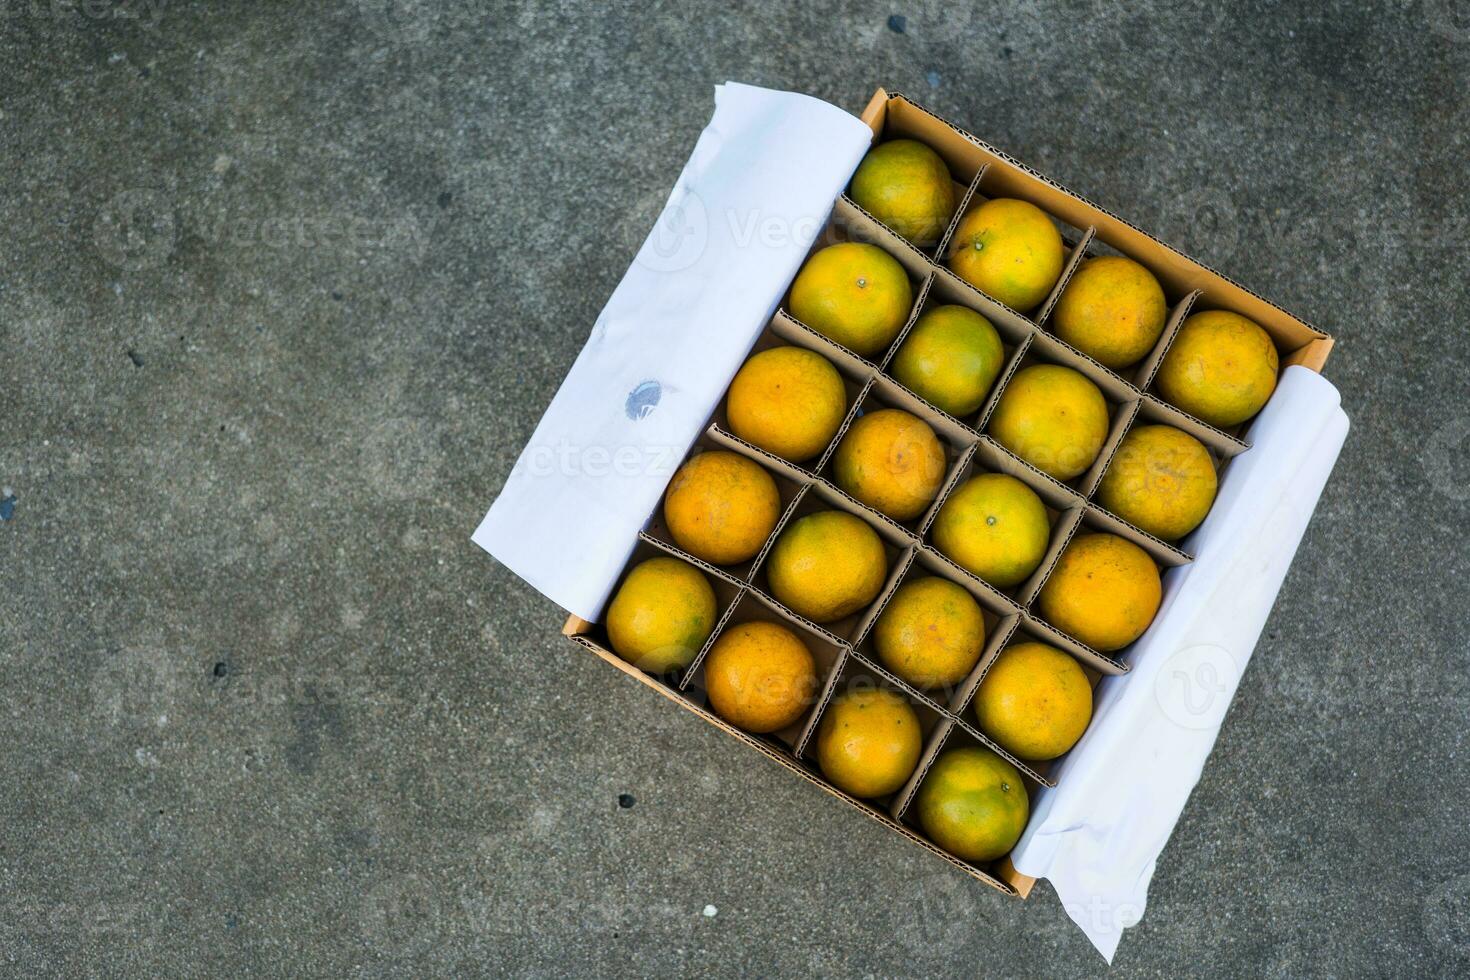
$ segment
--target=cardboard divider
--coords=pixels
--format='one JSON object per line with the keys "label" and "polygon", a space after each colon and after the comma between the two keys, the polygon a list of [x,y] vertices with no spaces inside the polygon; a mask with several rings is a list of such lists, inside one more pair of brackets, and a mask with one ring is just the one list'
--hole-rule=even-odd
{"label": "cardboard divider", "polygon": [[1082,524],[1086,509],[1085,505],[1079,505],[1057,515],[1054,519],[1047,550],[1041,562],[1033,573],[1016,591],[1016,598],[1023,608],[1031,607],[1043,584],[1063,552]]}
{"label": "cardboard divider", "polygon": [[1130,524],[1094,502],[1089,501],[1083,513],[1083,524],[1090,530],[1116,534],[1141,547],[1156,563],[1165,569],[1189,563],[1194,557],[1178,546],[1165,541]]}
{"label": "cardboard divider", "polygon": [[1095,230],[1090,227],[1083,231],[1081,237],[1074,242],[1068,240],[1064,233],[1064,242],[1068,250],[1062,273],[1057,282],[1042,305],[1036,312],[1034,319],[1043,331],[1052,332],[1051,319],[1056,306],[1067,286],[1083,261],[1090,257],[1089,252],[1094,240]]}
{"label": "cardboard divider", "polygon": [[[944,452],[944,473],[940,485],[940,493],[978,438],[978,434],[953,418],[940,412],[886,375],[878,375],[872,381],[852,415],[852,419],[839,435],[837,442],[839,449],[856,420],[866,414],[887,409],[895,409],[906,412],[920,419],[934,432]],[[930,506],[917,517],[904,520],[891,519],[917,541],[926,516],[934,508],[932,500]],[[825,482],[851,496],[840,484],[833,464],[838,450],[834,449],[824,462],[820,476]]]}
{"label": "cardboard divider", "polygon": [[948,254],[950,243],[961,221],[971,208],[973,199],[978,192],[986,164],[982,163],[975,171],[973,176],[956,200],[956,208],[940,240],[928,254],[935,264],[943,264],[943,257]]}
{"label": "cardboard divider", "polygon": [[[1171,425],[1193,435],[1213,451],[1225,457],[1234,457],[1249,448],[1249,442],[1237,434],[1223,431],[1196,418],[1152,394],[1145,394],[1141,400],[1141,408],[1151,421]],[[1236,428],[1237,433],[1248,428],[1249,423]]]}
{"label": "cardboard divider", "polygon": [[[1131,422],[1141,396],[1136,390],[1089,359],[1078,360],[1082,356],[1051,335],[1038,333],[1013,372],[1008,376],[995,397],[997,406],[1004,398],[1006,390],[1015,379],[1016,374],[1029,367],[1047,364],[1073,368],[1097,386],[1107,404],[1109,423],[1107,435],[1097,454],[1082,473],[1060,483],[1084,497],[1090,494],[1100,479],[1108,459]],[[994,441],[994,436],[989,431],[992,419],[987,419],[986,434]]]}
{"label": "cardboard divider", "polygon": [[1147,391],[1158,368],[1167,352],[1183,321],[1190,313],[1200,294],[1199,290],[1191,290],[1172,306],[1163,331],[1151,352],[1136,366],[1130,379],[1140,391]]}
{"label": "cardboard divider", "polygon": [[794,754],[799,741],[817,710],[823,692],[844,661],[849,649],[847,645],[791,613],[775,602],[751,589],[745,589],[698,659],[691,664],[678,686],[693,703],[713,709],[708,700],[705,669],[709,651],[722,636],[744,624],[755,622],[773,623],[788,629],[798,637],[812,655],[815,663],[817,684],[810,702],[799,719],[786,727],[763,736],[780,743]]}

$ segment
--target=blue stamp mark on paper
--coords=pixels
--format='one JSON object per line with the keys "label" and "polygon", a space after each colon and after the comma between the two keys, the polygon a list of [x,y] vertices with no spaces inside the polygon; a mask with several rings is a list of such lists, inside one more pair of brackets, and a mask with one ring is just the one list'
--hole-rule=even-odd
{"label": "blue stamp mark on paper", "polygon": [[657,406],[660,400],[662,392],[661,384],[655,380],[649,380],[640,383],[631,390],[625,402],[625,412],[628,418],[636,421],[647,417]]}

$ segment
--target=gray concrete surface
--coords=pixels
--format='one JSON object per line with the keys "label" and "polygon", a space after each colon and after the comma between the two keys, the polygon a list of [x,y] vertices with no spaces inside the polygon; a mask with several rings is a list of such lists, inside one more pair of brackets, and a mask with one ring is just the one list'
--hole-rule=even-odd
{"label": "gray concrete surface", "polygon": [[1470,118],[1470,17],[1451,0],[1231,5],[866,3],[221,3],[6,0],[0,4],[0,752],[0,974],[9,976],[630,974],[1077,975],[1103,966],[1043,883],[1027,904],[996,897],[559,639],[559,612],[467,541],[659,207],[726,78],[806,91],[858,110],[878,83],[901,89],[1332,331],[1342,341],[1330,367],[1356,425],[1203,779],[1158,867],[1146,921],[1126,937],[1113,972],[1122,976],[1216,973],[1457,976],[1470,969],[1470,848],[1464,819],[1470,415],[1465,138]]}

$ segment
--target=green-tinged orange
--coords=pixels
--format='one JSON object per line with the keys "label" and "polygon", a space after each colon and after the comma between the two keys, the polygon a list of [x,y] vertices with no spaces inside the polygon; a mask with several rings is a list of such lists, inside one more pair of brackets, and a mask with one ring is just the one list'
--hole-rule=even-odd
{"label": "green-tinged orange", "polygon": [[949,494],[930,527],[930,536],[938,550],[962,567],[998,588],[1009,589],[1025,581],[1040,565],[1048,546],[1050,523],[1044,503],[1032,489],[1015,477],[996,473],[984,473],[972,477]]}
{"label": "green-tinged orange", "polygon": [[914,803],[921,827],[936,844],[963,860],[980,863],[995,860],[1010,852],[1024,831],[1029,815],[1028,792],[1017,769],[993,751],[979,746],[951,749],[940,754],[931,767],[917,793]]}
{"label": "green-tinged orange", "polygon": [[956,207],[954,183],[948,168],[936,152],[921,142],[909,139],[897,139],[878,144],[868,151],[853,176],[850,193],[853,201],[912,243],[924,247],[936,244],[947,227]]}
{"label": "green-tinged orange", "polygon": [[996,197],[967,213],[959,222],[949,248],[949,267],[962,279],[1018,312],[1027,313],[1042,303],[1059,279],[1063,266],[1063,243],[1059,232],[1045,212],[1026,201]]}
{"label": "green-tinged orange", "polygon": [[1141,530],[1168,541],[1176,540],[1194,530],[1209,512],[1217,491],[1217,476],[1208,450],[1198,439],[1174,427],[1163,425],[1145,425],[1132,428],[1120,443],[1098,487],[1096,497],[1100,505]]}
{"label": "green-tinged orange", "polygon": [[958,305],[942,305],[927,310],[918,318],[894,357],[890,369],[897,380],[941,410],[959,418],[971,415],[981,407],[1003,366],[1005,353],[999,334],[990,322],[974,310]]}
{"label": "green-tinged orange", "polygon": [[796,319],[857,354],[869,357],[882,353],[897,336],[911,311],[913,300],[912,286],[902,265],[880,247],[865,243],[843,242],[823,248],[810,257],[794,279],[790,296],[790,312]]}
{"label": "green-tinged orange", "polygon": [[863,519],[843,511],[829,510],[814,512],[791,522],[780,534],[766,560],[765,569],[772,596],[796,613],[816,623],[834,622],[865,608],[879,595],[885,580],[888,565],[881,538]]}
{"label": "green-tinged orange", "polygon": [[1107,437],[1109,425],[1108,405],[1099,387],[1078,371],[1062,365],[1038,364],[1021,369],[1008,381],[989,420],[988,431],[1000,444],[1025,461],[1063,482],[1084,472],[1095,461]]}
{"label": "green-tinged orange", "polygon": [[655,557],[642,562],[629,571],[608,608],[606,625],[613,650],[623,659],[649,673],[664,674],[686,668],[710,636],[716,621],[716,596],[705,575],[692,565],[671,557]]}
{"label": "green-tinged orange", "polygon": [[1279,371],[1279,356],[1271,337],[1259,325],[1239,314],[1218,310],[1195,313],[1185,319],[1161,363],[1154,382],[1163,399],[1211,425],[1224,429],[1244,422],[1256,415],[1274,393]]}
{"label": "green-tinged orange", "polygon": [[873,628],[874,645],[881,663],[898,676],[922,690],[953,686],[962,681],[978,661],[985,643],[986,631],[983,611],[972,595],[959,585],[939,577],[923,577],[909,580],[897,589],[888,601]]}

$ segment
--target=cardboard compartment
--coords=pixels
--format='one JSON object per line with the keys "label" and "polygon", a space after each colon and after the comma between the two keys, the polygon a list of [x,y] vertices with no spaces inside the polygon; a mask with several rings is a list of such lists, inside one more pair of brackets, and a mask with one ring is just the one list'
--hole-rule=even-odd
{"label": "cardboard compartment", "polygon": [[[911,325],[923,303],[931,270],[928,260],[917,248],[864,212],[846,198],[840,198],[803,262],[803,268],[812,256],[826,247],[845,242],[855,242],[874,245],[884,250],[904,267],[910,282],[912,301],[908,316],[895,338],[902,335]],[[863,359],[874,365],[881,363],[889,356],[894,346],[891,342],[885,349]],[[791,310],[791,295],[789,286],[779,306],[790,319],[801,322]],[[810,325],[802,324],[816,332]],[[853,357],[863,357],[853,352]]]}
{"label": "cardboard compartment", "polygon": [[[979,739],[964,726],[952,719],[948,719],[929,733],[919,764],[909,781],[889,802],[889,812],[894,819],[917,835],[923,835],[928,839],[918,818],[914,801],[939,756],[947,750],[963,747],[992,747]],[[1004,882],[1006,859],[1002,857],[991,862],[975,864],[950,853],[950,858],[959,864],[973,876],[988,881]],[[1019,770],[1026,787],[1029,804],[1034,808],[1037,793],[1043,784]]]}
{"label": "cardboard compartment", "polygon": [[[837,447],[825,460],[819,476],[826,482],[851,497],[839,482],[834,463],[837,453],[849,435],[853,424],[864,415],[887,409],[897,409],[913,415],[926,423],[938,439],[945,453],[943,476],[939,484],[941,492],[953,477],[958,466],[978,437],[975,432],[951,417],[940,412],[886,375],[879,375],[873,379],[837,439]],[[926,519],[933,507],[933,502],[917,517],[900,520],[889,518],[917,541]]]}
{"label": "cardboard compartment", "polygon": [[817,685],[811,702],[801,718],[779,731],[754,737],[775,742],[794,754],[802,734],[807,730],[820,702],[821,693],[826,690],[848,654],[848,648],[831,636],[792,614],[768,598],[752,590],[743,591],[727,616],[721,621],[719,629],[687,671],[678,686],[692,703],[713,711],[707,695],[705,667],[709,651],[720,637],[733,628],[752,622],[771,622],[791,630],[811,652],[816,665]]}
{"label": "cardboard compartment", "polygon": [[1031,330],[1018,328],[1012,323],[1003,328],[992,322],[1001,340],[1004,356],[1002,367],[980,408],[975,412],[963,417],[952,416],[933,405],[899,381],[893,370],[893,365],[919,318],[929,311],[943,306],[956,305],[968,308],[985,317],[986,311],[978,308],[976,291],[959,288],[955,281],[934,271],[930,276],[929,285],[919,310],[897,339],[882,365],[882,374],[924,405],[931,413],[950,418],[978,433],[982,429],[1006,380],[1013,373],[1031,342]]}
{"label": "cardboard compartment", "polygon": [[[884,670],[877,667],[856,653],[850,653],[827,685],[797,747],[797,755],[821,774],[817,745],[821,724],[836,698],[848,693],[877,689],[888,690],[902,697],[914,711],[924,740],[948,720],[942,708]],[[896,794],[866,801],[880,809],[892,803]]]}
{"label": "cardboard compartment", "polygon": [[1046,476],[1005,451],[988,438],[981,438],[961,462],[922,524],[922,539],[929,566],[943,569],[942,573],[970,589],[978,597],[983,593],[994,596],[1016,608],[1021,605],[1030,585],[1048,567],[1046,558],[1029,579],[1015,586],[1003,589],[989,583],[962,567],[938,548],[932,537],[932,525],[944,504],[959,487],[976,476],[988,473],[999,473],[1019,479],[1037,494],[1046,508],[1051,531],[1049,539],[1053,548],[1058,548],[1057,539],[1064,534],[1069,537],[1068,515],[1083,508],[1084,500],[1080,495]]}
{"label": "cardboard compartment", "polygon": [[[716,622],[710,636],[687,669],[667,675],[656,675],[666,682],[678,685],[702,658],[713,638],[718,635],[720,626],[736,604],[744,589],[744,584],[726,571],[685,553],[670,543],[642,534],[612,594],[616,596],[630,572],[645,561],[658,557],[671,557],[695,567],[702,572],[714,591],[716,602]],[[593,624],[587,635],[601,646],[616,655],[604,624]]]}
{"label": "cardboard compartment", "polygon": [[[850,642],[859,627],[868,619],[870,610],[887,594],[910,559],[914,546],[911,536],[898,525],[823,482],[809,484],[807,490],[778,524],[771,541],[758,557],[748,581],[766,597],[796,618],[818,631],[829,635],[840,642]],[[765,562],[774,543],[791,523],[812,514],[827,510],[839,510],[858,516],[876,531],[883,544],[887,571],[884,587],[868,606],[836,621],[820,624],[811,622],[785,606],[772,592],[766,572]]]}
{"label": "cardboard compartment", "polygon": [[[754,344],[747,360],[759,353],[781,347],[798,347],[812,352],[822,357],[836,369],[843,382],[846,408],[844,422],[849,418],[867,384],[877,370],[876,366],[797,321],[783,310],[777,312]],[[836,435],[816,457],[801,461],[789,461],[808,476],[814,475],[835,446]],[[728,394],[721,400],[711,419],[713,424],[729,434],[735,431],[728,421]]]}

